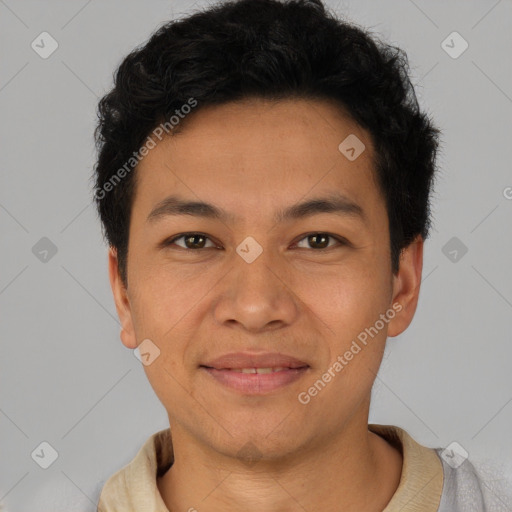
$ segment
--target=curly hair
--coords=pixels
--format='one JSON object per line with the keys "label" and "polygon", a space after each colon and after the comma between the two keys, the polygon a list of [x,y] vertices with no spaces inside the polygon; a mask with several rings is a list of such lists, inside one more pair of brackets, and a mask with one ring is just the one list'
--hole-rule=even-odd
{"label": "curly hair", "polygon": [[[130,214],[135,191],[137,161],[132,157],[152,130],[193,98],[198,105],[185,121],[177,126],[174,132],[184,129],[187,120],[204,105],[218,105],[254,97],[275,100],[293,98],[331,100],[370,134],[375,151],[374,165],[378,185],[384,198],[388,215],[392,272],[398,273],[400,253],[419,235],[426,240],[431,226],[430,193],[433,185],[440,132],[426,113],[420,111],[414,88],[409,77],[409,65],[406,53],[401,49],[383,42],[364,29],[340,19],[326,9],[321,0],[229,0],[196,12],[188,17],[167,22],[155,31],[144,45],[136,48],[124,58],[114,75],[114,86],[98,103],[98,123],[94,132],[98,157],[94,170],[95,188],[94,198],[106,242],[117,250],[120,276],[127,287],[126,272]],[[112,178],[124,167],[123,177],[112,187]]]}

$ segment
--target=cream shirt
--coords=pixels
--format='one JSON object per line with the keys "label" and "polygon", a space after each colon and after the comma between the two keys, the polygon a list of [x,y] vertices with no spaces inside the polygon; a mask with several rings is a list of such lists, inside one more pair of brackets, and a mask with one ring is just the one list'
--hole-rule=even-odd
{"label": "cream shirt", "polygon": [[[164,503],[157,487],[157,478],[165,473],[173,462],[173,453],[170,429],[168,428],[154,434],[146,441],[132,461],[109,478],[103,487],[98,506],[98,512],[169,512]],[[438,512],[443,490],[443,463],[435,449],[425,447],[419,444],[403,429],[393,426],[369,424],[369,430],[379,435],[402,451],[403,465],[399,485],[391,500],[383,512]]]}

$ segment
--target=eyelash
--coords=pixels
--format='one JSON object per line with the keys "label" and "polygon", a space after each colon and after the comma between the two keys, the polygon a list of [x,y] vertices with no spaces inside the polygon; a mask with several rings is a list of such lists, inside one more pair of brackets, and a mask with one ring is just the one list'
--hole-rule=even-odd
{"label": "eyelash", "polygon": [[[165,240],[162,245],[165,247],[171,246],[173,244],[178,240],[184,238],[197,235],[204,237],[211,241],[210,237],[203,233],[199,232],[187,232],[178,235],[169,239]],[[318,231],[320,232],[311,232],[306,234],[295,243],[298,243],[306,239],[310,236],[315,235],[324,235],[330,238],[335,240],[342,246],[349,245],[348,241],[341,237],[325,232]],[[197,249],[192,249],[184,247],[178,246],[181,249],[187,251],[196,251],[198,252],[202,250],[215,248],[217,247],[205,247]],[[317,252],[322,252],[335,248],[332,246],[327,246],[329,247],[318,249],[309,249]]]}

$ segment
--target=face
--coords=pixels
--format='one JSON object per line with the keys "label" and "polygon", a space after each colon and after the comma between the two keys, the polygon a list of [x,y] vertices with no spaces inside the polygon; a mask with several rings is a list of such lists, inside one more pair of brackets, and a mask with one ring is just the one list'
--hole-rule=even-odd
{"label": "face", "polygon": [[[420,238],[403,253],[399,275],[391,274],[388,222],[384,201],[374,178],[373,151],[370,135],[328,101],[289,100],[273,103],[259,99],[205,108],[186,121],[182,132],[159,142],[137,166],[137,187],[131,215],[128,257],[128,289],[119,280],[115,251],[110,252],[110,278],[122,326],[121,339],[128,348],[135,348],[145,339],[148,364],[143,367],[153,388],[168,412],[171,428],[186,432],[200,443],[228,456],[235,456],[249,442],[254,444],[262,457],[275,458],[335,437],[356,422],[366,425],[371,388],[380,364],[387,336],[396,336],[410,324],[416,307],[422,264],[422,242]],[[240,372],[241,368],[268,368],[257,374]],[[211,206],[182,205],[182,203],[207,203]],[[349,135],[351,144],[338,148]]]}

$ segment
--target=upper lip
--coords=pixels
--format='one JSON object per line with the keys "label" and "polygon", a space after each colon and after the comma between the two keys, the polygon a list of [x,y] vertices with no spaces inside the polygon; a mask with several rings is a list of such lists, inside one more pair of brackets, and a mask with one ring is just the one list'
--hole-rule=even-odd
{"label": "upper lip", "polygon": [[298,368],[310,366],[307,363],[291,356],[275,352],[257,353],[238,352],[226,354],[199,365],[217,369],[232,369],[255,368],[271,368],[275,367],[292,368]]}

